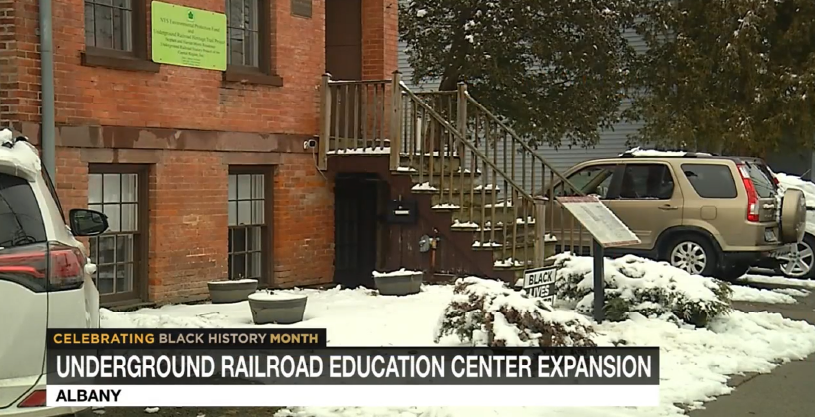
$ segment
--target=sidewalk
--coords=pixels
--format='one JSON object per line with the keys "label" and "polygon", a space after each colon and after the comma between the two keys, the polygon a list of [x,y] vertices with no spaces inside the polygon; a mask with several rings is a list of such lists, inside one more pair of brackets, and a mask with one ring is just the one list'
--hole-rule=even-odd
{"label": "sidewalk", "polygon": [[[756,374],[734,377],[730,381],[730,385],[738,388],[729,395],[720,397],[705,405],[706,409],[690,412],[689,417],[805,417],[815,415],[815,404],[811,397],[815,381],[815,353],[803,361],[792,362],[777,367],[769,374]],[[799,303],[792,305],[744,303],[734,303],[734,307],[742,311],[764,311],[777,312],[790,319],[803,320],[815,325],[815,292],[804,298],[799,298]]]}

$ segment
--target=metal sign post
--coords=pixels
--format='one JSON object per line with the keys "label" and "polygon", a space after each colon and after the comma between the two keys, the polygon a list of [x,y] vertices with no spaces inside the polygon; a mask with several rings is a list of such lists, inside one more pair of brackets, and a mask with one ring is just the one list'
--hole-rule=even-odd
{"label": "metal sign post", "polygon": [[593,282],[594,296],[593,313],[595,321],[599,324],[604,320],[605,291],[604,280],[604,247],[594,238],[592,242],[593,248]]}
{"label": "metal sign post", "polygon": [[640,240],[617,216],[596,197],[592,196],[581,196],[579,197],[557,197],[557,201],[592,235],[593,263],[593,292],[594,296],[593,311],[594,319],[600,324],[604,319],[605,291],[604,278],[604,249],[610,247],[619,247],[640,244]]}

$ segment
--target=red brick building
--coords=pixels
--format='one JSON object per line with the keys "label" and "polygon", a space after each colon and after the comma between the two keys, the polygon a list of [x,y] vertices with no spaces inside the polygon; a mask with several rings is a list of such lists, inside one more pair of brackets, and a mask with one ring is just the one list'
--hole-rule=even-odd
{"label": "red brick building", "polygon": [[[206,296],[206,281],[243,277],[258,278],[270,286],[281,287],[325,283],[332,281],[334,257],[334,219],[332,182],[317,169],[314,149],[304,149],[304,142],[318,135],[320,81],[326,69],[340,79],[386,79],[397,66],[397,1],[386,0],[164,0],[171,3],[228,14],[228,67],[225,72],[153,63],[151,56],[151,0],[53,0],[53,14],[57,187],[64,208],[89,207],[105,211],[111,220],[111,232],[90,242],[92,256],[99,268],[98,284],[106,303],[167,302]],[[37,0],[0,0],[0,122],[38,141],[40,128],[40,72]]]}

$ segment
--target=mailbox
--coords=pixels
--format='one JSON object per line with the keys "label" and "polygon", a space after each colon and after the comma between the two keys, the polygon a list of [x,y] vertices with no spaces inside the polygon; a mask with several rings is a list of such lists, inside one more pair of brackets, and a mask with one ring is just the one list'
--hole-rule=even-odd
{"label": "mailbox", "polygon": [[387,223],[394,224],[416,224],[418,219],[418,203],[414,200],[392,200],[388,202],[386,214],[385,215]]}

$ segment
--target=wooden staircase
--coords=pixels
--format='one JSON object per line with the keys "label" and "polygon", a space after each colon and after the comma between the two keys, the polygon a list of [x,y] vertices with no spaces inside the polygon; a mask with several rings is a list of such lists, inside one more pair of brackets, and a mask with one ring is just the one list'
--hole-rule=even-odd
{"label": "wooden staircase", "polygon": [[[445,237],[454,244],[458,242],[458,260],[436,272],[454,275],[480,275],[514,281],[528,268],[546,265],[549,257],[563,250],[582,251],[586,234],[573,219],[564,221],[569,215],[555,200],[545,197],[554,194],[553,186],[558,183],[572,195],[581,195],[565,178],[497,117],[472,98],[463,83],[455,92],[414,93],[402,83],[399,72],[395,72],[390,80],[360,81],[335,81],[324,75],[321,92],[321,122],[318,166],[325,171],[369,171],[387,159],[387,181],[402,198],[405,190],[420,203],[420,215],[430,210],[432,221],[416,226]],[[427,270],[427,265],[402,265],[393,266]],[[366,157],[362,163],[342,159],[350,156]]]}

